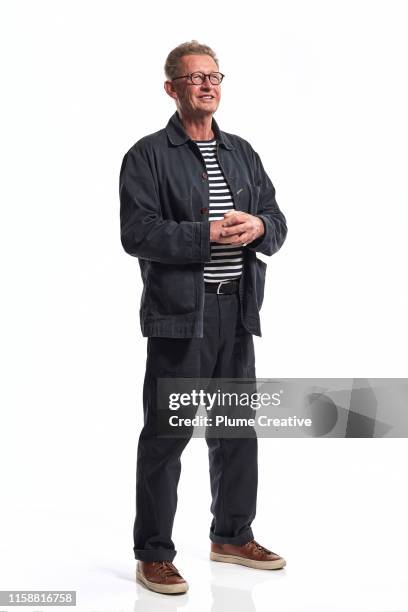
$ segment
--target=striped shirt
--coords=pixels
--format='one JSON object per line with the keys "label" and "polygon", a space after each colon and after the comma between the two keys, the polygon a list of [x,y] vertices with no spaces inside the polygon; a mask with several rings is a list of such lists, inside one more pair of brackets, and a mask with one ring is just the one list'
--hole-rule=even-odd
{"label": "striped shirt", "polygon": [[[209,221],[219,220],[223,219],[224,213],[235,208],[233,203],[232,194],[224,175],[218,162],[216,148],[216,139],[206,140],[195,140],[204,159],[209,185]],[[219,244],[212,242],[210,243],[211,253],[210,261],[204,263],[204,281],[212,283],[239,278],[242,273],[243,247],[225,244]]]}

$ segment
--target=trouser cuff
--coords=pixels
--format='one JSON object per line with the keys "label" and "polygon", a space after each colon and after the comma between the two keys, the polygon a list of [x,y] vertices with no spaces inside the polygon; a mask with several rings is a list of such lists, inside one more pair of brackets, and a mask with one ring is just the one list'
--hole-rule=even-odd
{"label": "trouser cuff", "polygon": [[150,549],[146,550],[142,549],[133,549],[134,551],[135,559],[146,562],[161,561],[173,561],[174,557],[176,556],[177,552],[176,550],[161,548],[157,548],[155,549]]}
{"label": "trouser cuff", "polygon": [[209,536],[211,541],[218,544],[229,544],[239,546],[241,546],[254,539],[254,536],[251,528],[250,527],[238,535],[231,537],[224,537],[216,535],[210,530]]}

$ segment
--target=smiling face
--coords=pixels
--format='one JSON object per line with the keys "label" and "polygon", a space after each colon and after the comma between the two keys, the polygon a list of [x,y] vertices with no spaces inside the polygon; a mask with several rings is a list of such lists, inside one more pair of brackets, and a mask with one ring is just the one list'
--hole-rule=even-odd
{"label": "smiling face", "polygon": [[[208,78],[200,85],[193,84],[190,80],[185,78],[174,81],[166,81],[164,85],[167,93],[175,99],[177,107],[183,116],[192,118],[197,117],[203,117],[214,114],[217,109],[221,98],[221,86],[210,83]],[[208,55],[187,55],[180,58],[178,76],[180,76],[199,71],[208,74],[212,72],[219,72],[219,68],[213,58]]]}

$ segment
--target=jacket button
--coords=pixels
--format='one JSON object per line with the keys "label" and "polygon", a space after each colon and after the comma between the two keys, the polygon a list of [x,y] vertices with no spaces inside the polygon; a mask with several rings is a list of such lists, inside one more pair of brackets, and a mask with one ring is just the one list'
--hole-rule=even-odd
{"label": "jacket button", "polygon": [[205,179],[209,178],[208,177],[207,173],[205,172],[202,173],[202,178]]}
{"label": "jacket button", "polygon": [[208,208],[204,207],[205,208],[201,208],[200,211],[202,214],[208,213]]}

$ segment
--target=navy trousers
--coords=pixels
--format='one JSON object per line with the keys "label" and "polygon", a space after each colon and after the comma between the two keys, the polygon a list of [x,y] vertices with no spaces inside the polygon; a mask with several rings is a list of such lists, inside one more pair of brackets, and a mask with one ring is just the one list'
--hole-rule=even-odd
{"label": "navy trousers", "polygon": [[[176,552],[172,537],[172,530],[177,504],[177,489],[181,468],[181,455],[190,438],[160,438],[155,435],[154,419],[157,408],[156,397],[156,385],[158,377],[203,378],[255,378],[255,360],[253,338],[243,327],[240,315],[239,294],[219,295],[215,293],[205,293],[204,320],[204,338],[179,339],[148,337],[146,369],[143,392],[144,426],[140,434],[137,453],[136,486],[136,515],[134,525],[134,554],[136,559],[148,562],[174,559]],[[231,543],[239,546],[253,539],[251,524],[255,516],[258,478],[257,461],[257,437],[234,438],[207,438],[212,501],[211,506],[212,519],[209,535],[211,541],[218,543]]]}

